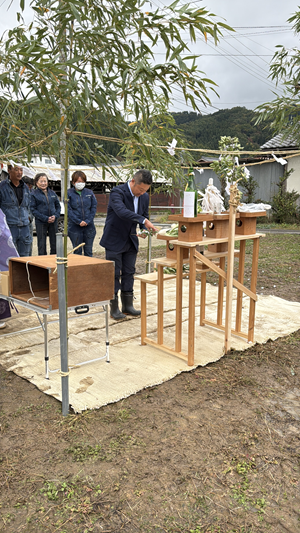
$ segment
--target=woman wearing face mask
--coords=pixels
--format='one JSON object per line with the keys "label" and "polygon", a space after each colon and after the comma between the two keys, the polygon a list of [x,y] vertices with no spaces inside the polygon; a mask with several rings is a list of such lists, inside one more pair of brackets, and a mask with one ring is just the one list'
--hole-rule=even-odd
{"label": "woman wearing face mask", "polygon": [[30,210],[35,218],[35,222],[37,237],[38,251],[38,255],[47,255],[47,247],[46,243],[47,235],[49,235],[50,245],[50,254],[56,254],[56,244],[57,222],[61,211],[59,199],[55,192],[48,188],[48,177],[43,173],[38,173],[34,179],[34,184],[37,188],[31,191],[31,201]]}
{"label": "woman wearing face mask", "polygon": [[94,221],[97,205],[97,201],[93,192],[85,188],[86,182],[86,175],[81,171],[75,171],[71,178],[73,187],[68,190],[68,234],[72,242],[73,248],[82,243],[85,243],[84,247],[81,247],[74,252],[76,254],[82,255],[82,248],[84,251],[84,255],[87,256],[92,257],[92,251],[93,243],[96,233]]}

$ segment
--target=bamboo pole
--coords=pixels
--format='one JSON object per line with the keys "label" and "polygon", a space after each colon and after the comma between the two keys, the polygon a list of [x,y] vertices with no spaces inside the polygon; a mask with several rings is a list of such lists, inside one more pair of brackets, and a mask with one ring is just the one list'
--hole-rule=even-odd
{"label": "bamboo pole", "polygon": [[69,383],[68,352],[67,327],[67,312],[65,274],[65,260],[63,260],[63,239],[61,234],[57,233],[56,235],[57,257],[58,258],[57,265],[58,296],[59,302],[59,318],[60,340],[61,373],[62,401],[62,412],[63,416],[67,416],[69,413]]}

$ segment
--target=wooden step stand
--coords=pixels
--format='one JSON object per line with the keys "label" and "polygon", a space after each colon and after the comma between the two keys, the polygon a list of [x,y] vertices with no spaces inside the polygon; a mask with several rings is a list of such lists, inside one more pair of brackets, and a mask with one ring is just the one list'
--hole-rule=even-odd
{"label": "wooden step stand", "polygon": [[[212,222],[207,223],[206,228],[206,238],[228,238],[229,226],[229,212],[225,212],[220,214],[214,214]],[[222,242],[208,245],[208,250],[205,254],[206,257],[210,259],[219,259],[219,267],[225,272],[225,265],[228,254],[228,242]],[[224,288],[224,278],[219,275],[218,290],[217,323],[217,325],[222,326],[223,318]],[[200,326],[204,326],[205,312],[205,295],[202,295],[201,299],[200,314]],[[239,250],[234,250],[234,257],[239,257]],[[202,289],[202,283],[201,285],[201,291]],[[205,290],[204,285],[203,288]]]}
{"label": "wooden step stand", "polygon": [[[258,217],[263,217],[267,215],[266,211],[261,212],[242,212],[237,215],[235,231],[236,235],[247,235],[256,234],[256,225]],[[256,292],[257,277],[258,271],[259,245],[259,239],[255,239],[253,242],[252,263],[251,280],[251,291]],[[255,300],[250,299],[249,319],[248,336],[247,338],[248,342],[253,342],[254,338],[255,308]],[[243,293],[238,288],[237,295],[236,318],[236,323],[235,330],[240,333],[241,331],[242,303]],[[239,283],[243,283],[244,277],[245,255],[246,241],[240,241],[240,255],[238,279]],[[260,237],[264,237],[264,234],[260,234]]]}
{"label": "wooden step stand", "polygon": [[[189,273],[189,309],[188,342],[188,352],[185,356],[189,366],[193,366],[194,362],[194,335],[195,305],[196,262],[191,257],[192,249],[197,246],[202,244],[203,236],[203,223],[214,219],[211,214],[198,214],[198,217],[189,218],[178,215],[169,215],[169,220],[178,222],[178,240],[169,242],[176,247],[177,259],[176,284],[176,314],[175,337],[175,354],[182,354],[182,301],[183,291],[182,283],[183,277],[182,273],[184,253],[187,253],[186,249],[190,248]],[[202,281],[206,285],[206,279],[201,277],[201,287],[203,286]],[[191,248],[191,242],[194,243]]]}
{"label": "wooden step stand", "polygon": [[[135,276],[135,279],[141,281],[141,345],[149,344],[158,347],[171,354],[174,355],[174,349],[164,345],[163,339],[164,321],[164,294],[163,290],[165,281],[176,278],[176,274],[167,274],[163,272],[165,267],[177,269],[177,259],[170,259],[166,257],[162,257],[153,260],[152,262],[156,264],[157,272]],[[157,285],[157,340],[156,342],[147,337],[147,284]],[[186,354],[179,354],[179,357],[186,359]],[[182,260],[182,264],[189,261],[188,257]]]}
{"label": "wooden step stand", "polygon": [[[213,270],[202,262],[198,260],[196,262],[196,274],[201,274],[201,281],[200,304],[200,326],[204,326],[204,325],[209,322],[205,320],[206,298],[206,273]],[[225,272],[226,259],[228,255],[228,251],[212,252],[209,251],[209,245],[207,250],[204,251],[205,258],[210,260],[223,271]],[[218,289],[217,314],[217,320],[216,324],[222,326],[223,320],[224,291],[224,285],[225,279],[219,274]],[[236,249],[234,251],[234,258],[239,257],[240,253],[240,250]],[[220,243],[222,244],[227,245],[227,243]]]}
{"label": "wooden step stand", "polygon": [[[194,249],[193,254],[194,260],[199,261],[218,274],[227,284],[227,296],[229,292],[229,299],[226,298],[225,326],[209,321],[202,317],[201,325],[209,325],[226,332],[226,353],[230,348],[231,334],[239,336],[253,342],[254,336],[255,304],[257,300],[256,289],[258,266],[259,239],[266,235],[257,233],[253,234],[241,233],[232,235],[234,228],[234,223],[231,232],[231,237],[226,238],[212,239],[204,238],[202,244],[207,245],[230,242],[231,239],[231,250],[228,251],[231,253],[231,265],[227,269],[227,273],[204,255],[200,254]],[[250,290],[243,285],[245,258],[245,245],[247,240],[253,240],[252,272],[251,273],[251,286]],[[247,333],[242,333],[241,328],[242,298],[244,294],[250,297],[250,305],[248,331]],[[238,292],[236,318],[236,325],[235,329],[231,329],[231,323],[229,318],[229,307],[231,318],[232,300],[232,290],[233,286],[237,288]],[[233,259],[237,252],[234,248],[234,241],[240,241],[239,268],[238,281],[233,279]],[[255,219],[259,216],[265,216],[265,212],[247,213],[245,218],[251,218]],[[205,301],[201,301],[203,309],[205,309]],[[253,230],[253,224],[247,229]],[[220,300],[217,305],[220,308]],[[254,229],[256,231],[256,222]],[[192,259],[190,256],[190,264]],[[220,309],[218,310],[219,315]]]}
{"label": "wooden step stand", "polygon": [[[197,246],[228,243],[228,237],[218,238],[203,238],[202,227],[200,232],[200,219],[188,219],[178,216],[171,216],[170,219],[179,221],[182,240],[172,240],[168,242],[174,245],[176,252],[176,259],[161,258],[154,260],[158,268],[158,272],[153,274],[135,277],[142,280],[141,296],[142,300],[142,344],[148,344],[188,361],[189,367],[194,364],[195,313],[195,289],[197,262],[204,265],[202,277],[202,282],[208,270],[216,272],[223,280],[227,281],[227,273],[211,260],[227,256],[229,252],[206,252],[209,256],[200,254],[197,250]],[[165,345],[163,341],[163,283],[167,276],[171,277],[175,276],[163,274],[164,265],[176,268],[176,313],[175,336],[175,349]],[[158,290],[158,333],[156,342],[146,336],[146,282],[157,284]],[[187,354],[182,352],[182,285],[183,275],[182,271],[183,263],[187,261],[183,256],[185,249],[189,249],[189,261],[190,265],[189,278],[188,352]],[[231,287],[234,286],[239,290],[252,298],[255,302],[257,298],[255,293],[257,270],[258,248],[254,243],[255,250],[252,263],[253,267],[252,272],[254,274],[250,290],[243,286],[242,281],[232,280]],[[255,242],[263,235],[257,234],[251,235],[235,235],[233,240],[242,242],[251,239]],[[225,332],[225,326],[212,323],[204,319],[203,324],[211,325]],[[205,309],[205,298],[203,298],[205,283],[201,283],[203,290],[202,297],[202,309]],[[201,215],[201,222],[206,219],[210,221],[214,218],[209,215]],[[189,232],[194,222],[199,231]],[[247,339],[247,335],[234,331],[232,332]],[[187,240],[191,237],[190,232],[195,238],[194,243]],[[254,311],[250,318],[254,320]],[[233,253],[237,253],[233,245]],[[151,281],[148,276],[154,276]],[[188,220],[189,225],[184,224]],[[252,331],[248,332],[248,338]]]}
{"label": "wooden step stand", "polygon": [[[142,276],[136,276],[136,279],[141,279],[141,312],[142,344],[148,344],[159,348],[165,352],[183,359],[190,365],[194,365],[194,352],[189,345],[188,353],[182,353],[182,282],[184,275],[182,271],[184,263],[189,262],[189,248],[188,241],[197,239],[197,244],[199,244],[203,237],[203,222],[206,220],[212,220],[212,216],[207,214],[191,218],[184,217],[180,215],[170,215],[169,220],[179,222],[179,235],[183,241],[180,246],[176,246],[178,240],[172,241],[167,237],[167,244],[172,244],[167,253],[167,257],[153,260],[157,267],[157,276],[150,281],[157,285],[158,300],[157,317],[157,343],[146,336],[146,284],[150,279],[147,274]],[[172,267],[176,269],[176,312],[175,335],[175,349],[164,344],[163,339],[163,313],[164,309],[163,294],[163,285],[168,275],[163,273],[164,267]],[[192,309],[195,314],[195,301]],[[168,255],[172,251],[172,260]],[[192,278],[195,286],[195,274]],[[175,276],[169,274],[169,278]],[[163,236],[158,238],[164,238]]]}
{"label": "wooden step stand", "polygon": [[[190,247],[190,258],[189,263],[190,267],[189,276],[189,318],[188,333],[189,337],[188,342],[188,365],[191,366],[194,364],[194,349],[195,327],[195,284],[197,269],[197,262],[204,264],[210,270],[215,272],[226,281],[228,288],[228,274],[204,255],[200,254],[196,249],[200,242],[190,243],[185,243],[178,241],[171,241],[178,249],[178,255],[182,245]],[[181,277],[179,268],[177,271],[177,289],[178,307],[176,307],[176,347],[175,351],[181,349],[181,311],[180,296],[182,296],[180,289],[182,282],[182,275]],[[247,289],[244,285],[232,278],[231,286],[235,286],[239,290],[247,295],[255,302],[257,301],[257,296],[254,291],[254,281],[251,285],[252,290]],[[249,340],[251,337],[250,323],[254,322],[254,308],[249,320],[249,329],[247,334],[233,330],[231,332],[236,335]],[[225,327],[229,327],[225,313],[225,322],[226,326],[218,324],[202,318],[202,325],[208,325],[221,330],[225,332]],[[235,236],[235,240],[244,240],[253,239],[255,243],[263,235],[257,234],[246,236]],[[228,242],[228,238],[218,239],[208,239],[204,238],[200,245],[213,244],[217,242]],[[201,297],[201,301],[202,313],[205,308],[204,288]],[[203,278],[206,274],[206,272],[202,274],[201,287],[205,287]],[[259,257],[255,254],[256,259],[253,258],[253,263]],[[227,340],[227,350],[229,350],[229,344]],[[228,312],[229,304],[227,304],[227,314]]]}
{"label": "wooden step stand", "polygon": [[[176,274],[163,274],[163,268],[161,273],[160,271],[160,283],[158,285],[158,272],[149,273],[135,276],[135,280],[140,280],[141,284],[141,345],[146,345],[147,333],[147,284],[156,285],[158,288],[158,299],[163,288],[160,286],[167,280],[176,278]],[[158,335],[161,340],[162,335],[162,331],[159,327],[159,319],[158,321],[158,327],[159,331]],[[159,314],[161,314],[161,307]],[[172,264],[177,264],[173,262]],[[162,278],[162,284],[161,282]]]}
{"label": "wooden step stand", "polygon": [[[161,346],[163,343],[163,316],[164,308],[163,285],[165,281],[176,278],[176,274],[165,274],[163,271],[165,267],[173,268],[176,269],[177,259],[176,248],[169,242],[175,237],[171,236],[158,234],[157,239],[162,240],[166,242],[166,256],[164,257],[152,260],[157,269],[157,272],[135,276],[136,279],[141,281],[141,345],[150,344],[154,341],[147,339],[147,327],[146,323],[147,319],[147,311],[146,288],[147,283],[152,284],[157,286],[157,300],[158,304],[157,309],[157,344]],[[189,251],[187,250],[183,254],[183,260],[188,262],[189,255]]]}

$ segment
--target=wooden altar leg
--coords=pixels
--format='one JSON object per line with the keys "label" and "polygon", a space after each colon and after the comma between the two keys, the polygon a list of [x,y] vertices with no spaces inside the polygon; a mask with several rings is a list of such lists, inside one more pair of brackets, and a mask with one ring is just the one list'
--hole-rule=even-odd
{"label": "wooden altar leg", "polygon": [[205,315],[206,295],[206,272],[202,272],[201,275],[201,286],[200,305],[200,326],[204,326]]}
{"label": "wooden altar leg", "polygon": [[181,352],[182,338],[182,298],[183,294],[182,289],[182,279],[183,257],[183,247],[177,246],[176,284],[176,318],[175,341],[175,352]]}
{"label": "wooden altar leg", "polygon": [[147,284],[141,281],[141,332],[141,345],[145,345],[144,339],[146,338],[147,334],[146,324],[147,316],[146,292],[146,290]]}
{"label": "wooden altar leg", "polygon": [[[239,265],[238,280],[242,285],[244,281],[245,256],[246,242],[247,241],[240,241]],[[237,332],[241,332],[242,309],[242,304],[243,294],[241,290],[237,290],[237,295],[236,318],[236,328],[235,328]]]}
{"label": "wooden altar leg", "polygon": [[[258,271],[258,267],[259,245],[259,238],[253,239],[253,250],[252,263],[251,286],[251,291],[256,294],[257,275]],[[252,299],[250,299],[249,320],[248,337],[248,341],[253,343],[254,337],[254,333],[255,311],[255,304],[256,302]]]}
{"label": "wooden altar leg", "polygon": [[157,297],[157,306],[158,310],[157,317],[158,322],[157,325],[157,340],[158,344],[163,344],[163,312],[164,308],[163,295],[163,265],[158,265],[158,274]]}
{"label": "wooden altar leg", "polygon": [[[220,276],[219,275],[218,294],[218,300],[217,319],[217,323],[218,325],[222,325],[223,310],[224,294],[224,280],[225,279]],[[221,257],[220,260],[220,268],[225,271],[225,257]]]}
{"label": "wooden altar leg", "polygon": [[194,362],[194,355],[195,333],[195,295],[196,273],[196,259],[194,255],[194,249],[190,249],[189,276],[189,311],[188,334],[188,366],[193,366]]}
{"label": "wooden altar leg", "polygon": [[[231,347],[231,336],[232,314],[232,304],[233,282],[234,256],[235,234],[236,207],[233,202],[230,205],[229,223],[228,242],[227,274],[226,285],[226,295],[225,318],[225,354],[227,354]],[[230,200],[234,197],[234,188],[232,185],[230,188],[231,193]]]}

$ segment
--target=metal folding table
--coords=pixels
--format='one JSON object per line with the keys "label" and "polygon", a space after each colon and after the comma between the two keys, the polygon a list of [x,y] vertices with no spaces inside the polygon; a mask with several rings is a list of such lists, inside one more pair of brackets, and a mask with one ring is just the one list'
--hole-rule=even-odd
{"label": "metal folding table", "polygon": [[[49,356],[48,333],[48,324],[54,323],[59,321],[58,319],[48,322],[48,316],[58,314],[58,309],[52,310],[51,306],[47,309],[41,307],[30,302],[25,302],[13,297],[0,294],[0,298],[4,299],[9,302],[26,308],[36,313],[41,325],[30,328],[24,329],[20,331],[0,334],[0,338],[26,333],[42,327],[44,334],[44,349],[45,371],[45,378],[49,380],[49,373],[58,371],[60,369],[50,370],[49,365]],[[109,355],[109,330],[108,326],[109,312],[109,300],[98,302],[68,308],[68,311],[75,311],[76,316],[70,317],[68,320],[81,317],[87,313],[92,308],[103,306],[103,310],[91,314],[93,315],[105,313],[106,335],[106,348],[105,355],[91,360],[82,362],[75,365],[77,367],[104,359],[106,359],[106,362],[110,362]],[[43,314],[43,320],[41,321],[38,314]]]}

